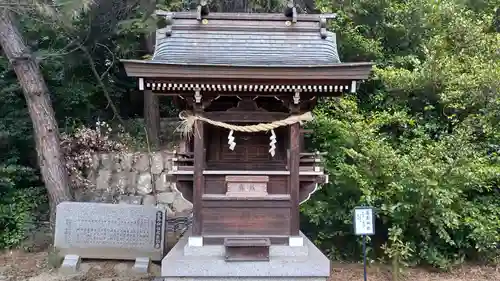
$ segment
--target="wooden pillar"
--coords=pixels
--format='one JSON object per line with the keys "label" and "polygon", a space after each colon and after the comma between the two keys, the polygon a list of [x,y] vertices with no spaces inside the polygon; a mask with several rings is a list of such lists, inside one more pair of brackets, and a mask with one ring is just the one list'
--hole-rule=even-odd
{"label": "wooden pillar", "polygon": [[160,137],[159,139],[160,131],[160,112],[158,98],[153,92],[149,90],[144,90],[144,117],[149,144],[154,148],[159,148],[160,144]]}
{"label": "wooden pillar", "polygon": [[[204,186],[204,180],[203,171],[205,168],[205,159],[204,136],[204,123],[200,120],[196,120],[194,125],[193,138],[194,166],[194,171],[193,194],[193,211],[194,219],[192,229],[192,236],[201,236],[202,232],[201,223],[202,216],[201,211],[201,202]],[[201,113],[202,109],[201,104],[196,104],[194,108],[195,115]]]}
{"label": "wooden pillar", "polygon": [[[289,184],[292,207],[291,208],[291,216],[292,220],[290,226],[290,236],[299,236],[300,228],[299,203],[300,175],[299,177],[300,153],[300,123],[295,123],[289,126],[289,142],[290,146],[289,163],[290,174],[289,179]],[[291,112],[294,114],[298,113],[298,109],[295,105]]]}

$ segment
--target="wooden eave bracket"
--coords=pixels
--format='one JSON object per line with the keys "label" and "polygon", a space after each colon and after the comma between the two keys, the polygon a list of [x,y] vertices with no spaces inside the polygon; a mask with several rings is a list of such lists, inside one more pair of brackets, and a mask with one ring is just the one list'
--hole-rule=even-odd
{"label": "wooden eave bracket", "polygon": [[196,89],[195,91],[194,100],[196,104],[201,104],[202,98],[201,91],[200,89]]}
{"label": "wooden eave bracket", "polygon": [[140,91],[145,90],[144,79],[145,78],[140,77],[142,78],[138,78],[138,87]]}
{"label": "wooden eave bracket", "polygon": [[293,97],[293,104],[295,105],[299,105],[300,101],[300,95],[301,91],[300,90],[296,90]]}

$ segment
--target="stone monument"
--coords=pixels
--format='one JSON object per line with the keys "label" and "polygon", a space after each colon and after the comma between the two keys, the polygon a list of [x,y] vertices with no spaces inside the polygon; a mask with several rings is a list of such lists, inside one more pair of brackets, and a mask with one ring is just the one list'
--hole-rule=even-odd
{"label": "stone monument", "polygon": [[54,246],[59,255],[63,255],[64,259],[61,269],[66,272],[77,271],[82,258],[103,259],[135,260],[134,271],[147,273],[151,261],[158,261],[162,259],[164,254],[165,212],[152,206],[121,204],[89,203],[75,202],[62,202],[57,207],[55,238]]}
{"label": "stone monument", "polygon": [[170,13],[160,11],[156,14],[165,18],[166,26],[157,30],[155,54],[151,60],[122,60],[128,76],[137,78],[139,89],[160,95],[171,96],[181,111],[182,126],[178,129],[186,135],[186,151],[176,155],[171,173],[176,177],[177,185],[184,198],[193,203],[194,220],[192,228],[162,260],[161,280],[170,281],[220,280],[229,281],[243,280],[252,281],[282,280],[325,281],[330,275],[330,261],[299,230],[299,206],[328,179],[321,166],[321,153],[307,152],[304,145],[304,135],[309,132],[301,128],[301,124],[312,119],[311,112],[321,96],[338,96],[345,92],[355,92],[361,80],[367,79],[372,67],[372,63],[340,63],[337,51],[335,34],[326,30],[327,20],[334,15],[298,15],[293,5],[286,9],[285,14],[245,14],[209,13],[207,5],[199,5],[197,12]]}

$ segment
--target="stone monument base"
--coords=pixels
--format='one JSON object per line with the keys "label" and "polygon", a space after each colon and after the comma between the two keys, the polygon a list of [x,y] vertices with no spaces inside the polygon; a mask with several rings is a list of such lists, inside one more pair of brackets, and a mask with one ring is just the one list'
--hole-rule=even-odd
{"label": "stone monument base", "polygon": [[326,281],[330,275],[330,261],[310,240],[301,233],[305,243],[301,246],[275,245],[270,246],[270,261],[225,262],[224,257],[224,246],[220,245],[190,246],[187,241],[190,233],[186,233],[162,261],[161,274],[155,281],[267,281],[275,280],[288,281]]}

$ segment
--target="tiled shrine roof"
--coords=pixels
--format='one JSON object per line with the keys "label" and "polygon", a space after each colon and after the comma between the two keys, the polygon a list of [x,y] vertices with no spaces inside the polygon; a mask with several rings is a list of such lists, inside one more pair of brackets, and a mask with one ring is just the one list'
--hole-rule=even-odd
{"label": "tiled shrine roof", "polygon": [[299,15],[295,24],[291,19],[279,14],[230,14],[216,13],[210,14],[202,20],[197,20],[195,13],[165,13],[159,15],[168,18],[169,24],[165,27],[157,30],[155,51],[152,62],[170,64],[201,65],[266,66],[303,66],[332,65],[340,63],[337,47],[335,33],[326,31],[326,18],[321,15]]}

